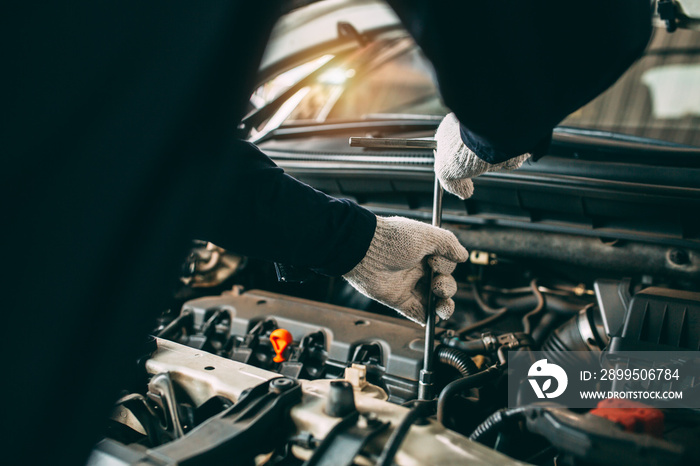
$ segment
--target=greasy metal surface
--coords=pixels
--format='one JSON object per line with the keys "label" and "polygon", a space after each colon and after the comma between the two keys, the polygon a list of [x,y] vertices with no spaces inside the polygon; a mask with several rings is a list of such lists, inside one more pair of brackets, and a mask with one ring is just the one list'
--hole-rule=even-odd
{"label": "greasy metal surface", "polygon": [[158,339],[158,349],[146,363],[146,370],[151,374],[168,373],[175,384],[181,386],[187,386],[187,393],[195,404],[200,405],[213,396],[221,395],[235,402],[243,390],[281,375],[216,356],[209,353],[191,348],[166,340]]}
{"label": "greasy metal surface", "polygon": [[[152,374],[167,371],[175,383],[198,404],[215,395],[222,395],[237,401],[242,391],[272,378],[279,377],[276,373],[269,372],[168,341],[158,339],[158,348],[146,365],[147,371]],[[435,422],[430,422],[426,426],[412,426],[396,456],[396,464],[403,466],[437,464],[518,465],[522,464],[450,430]],[[297,432],[310,432],[315,438],[323,439],[339,420],[325,414],[324,409],[327,394],[330,387],[330,380],[302,381],[303,395],[302,402],[291,409],[290,413]],[[376,388],[368,385],[365,390],[355,392],[356,408],[362,413],[372,413],[382,421],[391,423],[390,429],[370,442],[366,450],[378,455],[391,433],[408,412],[407,408],[384,401]],[[296,447],[292,451],[302,459],[308,459],[313,452]],[[358,464],[371,464],[361,457],[356,460]],[[215,367],[207,371],[205,367]]]}

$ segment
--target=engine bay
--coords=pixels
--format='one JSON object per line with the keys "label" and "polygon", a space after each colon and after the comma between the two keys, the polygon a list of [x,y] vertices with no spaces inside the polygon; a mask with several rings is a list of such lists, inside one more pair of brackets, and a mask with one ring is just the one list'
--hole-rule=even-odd
{"label": "engine bay", "polygon": [[[696,440],[700,430],[700,413],[692,407],[663,409],[612,399],[602,400],[596,409],[570,409],[552,402],[526,403],[515,407],[507,405],[507,353],[543,352],[549,360],[564,366],[571,355],[597,360],[619,351],[697,351],[700,347],[700,293],[692,292],[692,280],[646,276],[596,278],[591,270],[577,269],[581,282],[572,282],[566,265],[548,270],[485,251],[472,251],[470,260],[454,272],[459,284],[454,317],[438,326],[435,338],[435,401],[417,401],[424,342],[424,329],[352,291],[342,280],[309,275],[278,265],[275,270],[280,281],[271,280],[272,265],[237,256],[208,243],[197,243],[188,259],[174,305],[180,310],[164,312],[158,322],[138,367],[141,382],[117,401],[105,439],[96,446],[89,464],[523,464],[690,464],[700,457]],[[696,393],[698,381],[692,377],[676,384]]]}

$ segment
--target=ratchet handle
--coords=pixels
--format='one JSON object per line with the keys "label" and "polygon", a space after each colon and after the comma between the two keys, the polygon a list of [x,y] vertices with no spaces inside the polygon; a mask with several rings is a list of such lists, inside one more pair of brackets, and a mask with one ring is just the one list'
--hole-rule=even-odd
{"label": "ratchet handle", "polygon": [[[432,292],[432,282],[435,274],[431,271],[428,289],[428,305],[426,315],[425,342],[423,368],[420,372],[419,381],[419,399],[425,400],[429,400],[434,397],[433,388],[433,376],[432,371],[433,365],[435,334],[437,297]],[[443,189],[437,177],[435,177],[432,219],[432,226],[441,227]]]}
{"label": "ratchet handle", "polygon": [[[430,283],[428,287],[428,303],[426,315],[425,342],[423,368],[419,373],[418,398],[422,400],[430,400],[434,399],[433,361],[435,340],[436,308],[437,297],[432,292],[432,284],[434,273],[430,272]],[[422,149],[435,150],[438,142],[434,139],[373,138],[353,137],[348,141],[351,147],[399,149]],[[434,184],[433,201],[432,226],[441,227],[443,189],[436,175]]]}
{"label": "ratchet handle", "polygon": [[396,149],[424,149],[435,150],[437,146],[435,139],[416,139],[394,138],[377,138],[355,137],[350,137],[349,142],[351,147],[379,148]]}

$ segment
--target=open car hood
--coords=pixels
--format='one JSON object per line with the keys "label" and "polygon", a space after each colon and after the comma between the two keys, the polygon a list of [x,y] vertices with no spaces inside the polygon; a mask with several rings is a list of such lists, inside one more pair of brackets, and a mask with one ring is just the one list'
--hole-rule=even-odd
{"label": "open car hood", "polygon": [[350,23],[359,34],[366,34],[376,31],[400,26],[401,22],[388,4],[378,0],[323,0],[295,10],[284,16],[278,21],[273,30],[260,66],[261,75],[265,76],[277,69],[290,59],[302,58],[320,47],[327,48],[334,45],[340,46],[354,42],[356,37],[339,35],[338,22]]}
{"label": "open car hood", "polygon": [[700,0],[675,0],[675,2],[678,6],[677,10],[679,15],[679,27],[682,27],[692,29],[700,29]]}
{"label": "open car hood", "polygon": [[[338,22],[350,23],[361,34],[367,34],[376,31],[400,26],[401,22],[388,4],[381,0],[321,0],[297,9],[283,16],[274,27],[260,68],[262,76],[269,75],[290,59],[298,59],[319,48],[353,42],[353,36],[339,36]],[[700,29],[700,0],[675,0],[678,28]],[[665,27],[665,22],[656,14],[655,25],[659,27]],[[658,0],[653,0],[653,7],[656,12]]]}

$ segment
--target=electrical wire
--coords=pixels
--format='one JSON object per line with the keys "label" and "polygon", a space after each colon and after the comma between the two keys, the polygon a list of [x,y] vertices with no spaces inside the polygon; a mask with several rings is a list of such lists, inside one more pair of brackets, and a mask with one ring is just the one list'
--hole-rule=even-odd
{"label": "electrical wire", "polygon": [[448,427],[445,423],[447,422],[447,408],[450,400],[457,395],[470,389],[479,387],[490,381],[495,379],[500,376],[503,370],[504,366],[493,365],[478,373],[453,381],[446,386],[439,395],[437,407],[437,418],[440,423]]}
{"label": "electrical wire", "polygon": [[434,405],[434,401],[415,401],[416,405],[409,411],[392,433],[384,447],[376,463],[377,466],[392,466],[396,454],[412,425],[420,419],[427,415]]}
{"label": "electrical wire", "polygon": [[488,305],[481,295],[481,291],[478,284],[474,282],[473,288],[473,292],[475,300],[478,306],[484,313],[492,315],[501,313],[507,309],[506,307],[497,308],[493,308]]}
{"label": "electrical wire", "polygon": [[545,306],[545,300],[544,296],[537,286],[537,279],[533,279],[530,284],[533,293],[537,299],[537,304],[535,308],[523,316],[522,321],[523,329],[523,333],[530,334],[532,329],[531,326],[530,319],[535,316],[539,314],[544,310]]}

